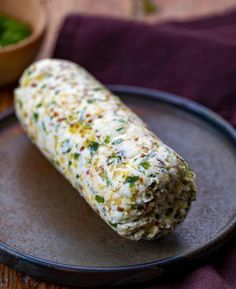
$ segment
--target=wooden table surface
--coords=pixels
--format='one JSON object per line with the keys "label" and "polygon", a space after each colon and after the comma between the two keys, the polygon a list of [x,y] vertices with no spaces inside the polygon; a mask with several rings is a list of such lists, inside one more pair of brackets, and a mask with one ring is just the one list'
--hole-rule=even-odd
{"label": "wooden table surface", "polygon": [[[48,14],[48,31],[44,42],[37,58],[41,58],[50,57],[60,24],[61,24],[65,15],[72,12],[106,15],[139,21],[156,22],[171,19],[186,19],[223,11],[236,6],[236,0],[174,0],[98,0],[41,0],[45,6]],[[55,289],[70,288],[40,281],[15,271],[7,266],[0,264],[0,289],[21,289],[25,288],[46,289]],[[11,88],[7,87],[8,88],[0,88],[0,112],[1,112],[12,106],[12,98]],[[151,9],[148,3],[152,2]]]}

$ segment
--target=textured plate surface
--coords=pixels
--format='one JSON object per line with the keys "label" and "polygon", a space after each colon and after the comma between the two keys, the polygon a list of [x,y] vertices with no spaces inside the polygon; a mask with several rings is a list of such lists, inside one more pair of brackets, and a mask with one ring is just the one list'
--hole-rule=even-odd
{"label": "textured plate surface", "polygon": [[[116,92],[150,127],[163,141],[184,157],[196,173],[198,191],[197,200],[193,204],[190,212],[184,223],[178,227],[174,233],[160,240],[135,242],[124,239],[111,230],[93,211],[71,186],[52,166],[30,142],[13,117],[1,122],[0,141],[0,242],[1,260],[14,266],[20,270],[54,281],[77,285],[103,285],[111,283],[118,284],[117,277],[120,284],[136,281],[143,281],[156,275],[149,273],[142,278],[132,277],[132,269],[136,271],[143,268],[158,268],[157,276],[163,269],[161,263],[179,264],[177,256],[184,258],[197,257],[204,248],[210,250],[221,242],[220,238],[224,238],[231,234],[235,225],[236,199],[235,195],[236,185],[236,161],[235,134],[234,130],[219,118],[207,110],[195,104],[182,99],[172,97],[164,93],[147,90],[113,86]],[[88,271],[104,274],[100,282],[98,278],[95,284],[91,281],[86,283],[81,276],[81,272],[88,273],[84,267],[89,267]],[[54,273],[48,276],[44,264],[53,267]],[[116,270],[120,272],[130,271],[128,275],[116,275]],[[64,270],[67,274],[63,277],[58,277],[57,273]],[[21,252],[22,256],[16,256],[14,250]],[[152,264],[141,266],[137,265],[151,262]],[[37,258],[45,260],[37,264]],[[65,264],[57,268],[56,263]],[[69,277],[70,269],[74,276]],[[102,267],[107,267],[103,272]]]}

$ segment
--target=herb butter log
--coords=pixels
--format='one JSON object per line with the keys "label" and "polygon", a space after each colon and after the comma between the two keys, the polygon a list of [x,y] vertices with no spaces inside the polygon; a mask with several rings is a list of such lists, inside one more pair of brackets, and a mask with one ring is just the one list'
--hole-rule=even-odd
{"label": "herb butter log", "polygon": [[139,117],[135,114],[115,96],[81,67],[73,63],[59,60],[43,60],[33,64],[25,71],[15,92],[15,107],[18,118],[30,138],[42,152],[79,192],[88,203],[112,229],[122,236],[133,240],[146,239],[154,239],[171,231],[184,220],[195,197],[196,191],[194,174],[182,158],[153,134]]}

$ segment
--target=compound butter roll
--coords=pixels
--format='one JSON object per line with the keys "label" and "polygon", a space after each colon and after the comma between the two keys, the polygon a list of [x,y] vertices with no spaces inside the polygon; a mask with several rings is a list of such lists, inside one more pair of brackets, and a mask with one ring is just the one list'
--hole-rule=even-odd
{"label": "compound butter roll", "polygon": [[30,138],[42,152],[53,164],[109,226],[120,235],[133,240],[146,239],[154,239],[171,231],[184,220],[196,195],[195,178],[187,163],[176,153],[153,134],[139,117],[123,104],[121,100],[115,96],[81,67],[73,63],[66,61],[49,59],[34,63],[25,71],[15,92],[15,109],[19,120]]}

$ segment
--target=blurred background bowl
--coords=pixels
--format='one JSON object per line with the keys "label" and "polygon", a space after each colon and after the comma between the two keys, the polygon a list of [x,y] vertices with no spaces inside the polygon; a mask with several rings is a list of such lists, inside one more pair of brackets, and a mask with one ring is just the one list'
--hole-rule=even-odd
{"label": "blurred background bowl", "polygon": [[0,12],[17,20],[21,20],[25,22],[30,25],[32,31],[31,35],[18,43],[10,45],[4,47],[0,47],[0,86],[2,86],[16,82],[19,78],[25,68],[34,60],[42,42],[45,31],[46,25],[46,13],[42,5],[40,0],[0,0]]}

